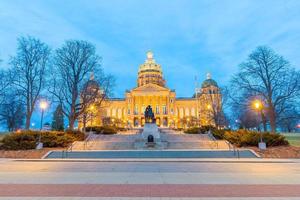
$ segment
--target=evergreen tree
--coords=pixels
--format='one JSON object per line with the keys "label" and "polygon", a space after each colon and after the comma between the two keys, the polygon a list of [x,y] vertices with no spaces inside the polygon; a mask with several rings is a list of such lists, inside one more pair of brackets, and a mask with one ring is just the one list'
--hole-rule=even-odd
{"label": "evergreen tree", "polygon": [[61,131],[65,130],[64,129],[64,117],[61,103],[60,105],[58,105],[53,115],[52,126],[51,125],[52,129],[52,130]]}

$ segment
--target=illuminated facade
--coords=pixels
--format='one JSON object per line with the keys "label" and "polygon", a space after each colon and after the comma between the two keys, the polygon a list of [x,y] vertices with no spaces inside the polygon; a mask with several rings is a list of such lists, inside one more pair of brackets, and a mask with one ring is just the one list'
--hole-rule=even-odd
{"label": "illuminated facade", "polygon": [[214,125],[212,117],[209,113],[213,106],[219,104],[221,97],[217,83],[208,74],[206,79],[202,84],[201,88],[198,88],[193,96],[189,98],[176,98],[175,90],[169,89],[166,85],[161,66],[155,62],[152,52],[148,52],[146,61],[140,65],[138,72],[137,87],[125,92],[125,98],[112,98],[105,102],[104,108],[96,110],[94,120],[88,124],[91,125],[101,125],[106,120],[121,126],[130,127],[139,127],[143,126],[145,122],[144,115],[145,108],[149,105],[152,107],[158,126],[163,127],[169,127],[178,128],[190,126],[208,125],[209,124]]}

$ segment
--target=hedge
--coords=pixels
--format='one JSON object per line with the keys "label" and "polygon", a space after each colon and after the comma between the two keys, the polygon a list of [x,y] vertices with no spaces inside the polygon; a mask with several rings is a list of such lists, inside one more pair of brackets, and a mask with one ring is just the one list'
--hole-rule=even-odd
{"label": "hedge", "polygon": [[202,126],[200,127],[192,127],[185,130],[184,129],[184,133],[191,134],[204,134],[208,132],[210,130],[216,129],[214,127],[210,126]]}
{"label": "hedge", "polygon": [[257,146],[260,141],[260,134],[262,134],[263,141],[265,142],[267,146],[271,147],[274,146],[279,146],[286,145],[290,144],[288,142],[283,135],[266,132],[261,133],[259,132],[244,130],[240,129],[242,130],[232,131],[227,130],[225,131],[220,131],[216,130],[212,131],[212,133],[216,139],[224,139],[235,145],[239,147],[250,146]]}
{"label": "hedge", "polygon": [[78,140],[84,140],[85,137],[83,132],[77,131],[70,131],[70,130],[65,132],[53,131],[34,131],[28,130],[30,131],[24,131],[12,133],[5,135],[1,142],[2,143],[0,147],[1,149],[10,150],[20,150],[35,149],[36,146],[39,139],[39,136],[41,132],[41,143],[42,141],[44,147],[66,147],[71,143]]}
{"label": "hedge", "polygon": [[85,131],[86,130],[88,132],[92,131],[96,134],[115,134],[119,131],[118,130],[116,127],[110,126],[94,126],[90,127],[86,127]]}
{"label": "hedge", "polygon": [[[195,127],[187,129],[184,132],[188,134],[200,134],[207,133],[208,130],[211,130],[211,132],[216,139],[223,139],[229,141],[230,143],[235,145],[239,147],[246,146],[257,146],[260,141],[260,132],[244,130],[242,129],[235,131],[228,130],[222,129],[218,129],[214,127],[210,126],[204,126],[200,127]],[[277,134],[273,134],[268,132],[264,132],[263,135],[263,140],[266,144],[268,146],[277,146],[286,145],[290,144],[288,142],[283,135]]]}

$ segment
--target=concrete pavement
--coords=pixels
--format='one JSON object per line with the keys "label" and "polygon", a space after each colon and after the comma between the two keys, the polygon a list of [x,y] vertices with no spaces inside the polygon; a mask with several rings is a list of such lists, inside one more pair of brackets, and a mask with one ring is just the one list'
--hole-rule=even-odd
{"label": "concrete pavement", "polygon": [[288,198],[300,197],[300,162],[275,162],[271,163],[253,162],[242,162],[244,163],[230,162],[225,163],[219,162],[118,162],[43,162],[2,160],[0,167],[0,196],[11,197],[36,197],[56,197],[57,200],[63,196],[82,198],[87,197],[113,198],[126,197],[132,199],[137,196],[137,199],[149,197],[156,199],[171,197],[175,199],[201,197],[211,199],[225,197],[233,199],[245,197],[247,199],[262,197],[269,199],[274,196],[281,199]]}

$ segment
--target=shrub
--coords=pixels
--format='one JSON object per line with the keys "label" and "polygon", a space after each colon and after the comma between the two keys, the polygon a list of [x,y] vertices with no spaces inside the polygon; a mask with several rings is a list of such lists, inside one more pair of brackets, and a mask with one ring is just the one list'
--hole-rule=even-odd
{"label": "shrub", "polygon": [[265,141],[268,146],[274,146],[287,145],[290,143],[286,140],[285,136],[279,134],[265,133],[263,136],[263,140]]}
{"label": "shrub", "polygon": [[225,131],[227,130],[222,129],[218,129],[214,128],[214,130],[213,128],[211,132],[213,136],[217,139],[223,139],[224,137]]}
{"label": "shrub", "polygon": [[85,134],[82,132],[78,130],[72,130],[68,129],[67,131],[66,129],[66,134],[70,135],[72,137],[77,141],[83,141],[85,138]]}
{"label": "shrub", "polygon": [[[253,131],[244,130],[240,129],[242,130],[234,131],[225,131],[224,135],[219,134],[220,138],[217,139],[224,139],[235,145],[239,147],[244,146],[257,146],[260,141],[260,135],[261,133]],[[288,145],[288,142],[283,135],[276,134],[272,134],[267,132],[263,133],[262,132],[263,140],[268,147],[273,146]]]}
{"label": "shrub", "polygon": [[198,127],[191,127],[193,128],[189,128],[185,130],[184,129],[184,133],[191,134],[200,134],[201,133],[201,129]]}
{"label": "shrub", "polygon": [[42,141],[44,147],[65,147],[69,145],[71,143],[77,140],[83,140],[84,138],[84,134],[78,131],[67,132],[51,131],[45,131],[41,132],[37,131],[23,131],[21,132],[8,134],[3,138],[1,147],[2,149],[11,150],[22,150],[33,149],[36,147],[37,141],[38,143],[40,132],[41,134],[41,143]]}
{"label": "shrub", "polygon": [[215,127],[211,126],[203,126],[199,127],[192,127],[185,130],[184,131],[185,133],[190,134],[204,134],[208,132],[209,130],[213,132],[213,131],[218,130]]}

